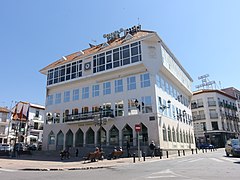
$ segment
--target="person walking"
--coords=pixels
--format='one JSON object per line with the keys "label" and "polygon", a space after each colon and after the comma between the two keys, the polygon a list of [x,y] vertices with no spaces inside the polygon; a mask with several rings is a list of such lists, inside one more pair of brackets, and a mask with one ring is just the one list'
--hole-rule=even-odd
{"label": "person walking", "polygon": [[76,157],[78,157],[78,152],[79,154],[78,148],[76,148]]}
{"label": "person walking", "polygon": [[154,141],[152,141],[149,146],[151,153],[151,158],[155,156],[154,152],[155,148],[155,144]]}

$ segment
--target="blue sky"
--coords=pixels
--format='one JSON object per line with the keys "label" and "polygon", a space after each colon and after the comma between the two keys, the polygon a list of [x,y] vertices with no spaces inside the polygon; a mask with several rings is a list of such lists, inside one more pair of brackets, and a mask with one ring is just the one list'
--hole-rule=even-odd
{"label": "blue sky", "polygon": [[221,87],[223,88],[232,86],[240,89],[239,76],[240,61],[238,59],[240,36],[240,1],[236,0],[141,0],[135,0],[131,1],[127,0],[116,1],[108,0],[91,0],[87,1],[75,0],[43,0],[39,1],[27,0],[1,0],[0,5],[0,73],[1,78],[0,93],[0,106],[10,106],[11,101],[25,101],[45,105],[46,77],[38,72],[42,68],[64,56],[88,47],[88,43],[101,43],[105,41],[101,35],[123,28],[127,28],[140,23],[143,29],[156,31],[164,41],[194,80],[193,91],[196,85],[202,83],[198,80],[198,76],[210,74],[210,80],[215,80],[220,88],[219,81],[221,81]]}

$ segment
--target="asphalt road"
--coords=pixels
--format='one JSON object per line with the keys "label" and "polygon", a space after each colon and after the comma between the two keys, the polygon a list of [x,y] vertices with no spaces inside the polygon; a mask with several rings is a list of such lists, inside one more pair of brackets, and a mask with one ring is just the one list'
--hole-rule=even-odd
{"label": "asphalt road", "polygon": [[45,172],[45,171],[30,172],[26,171],[20,171],[5,169],[0,169],[0,180],[47,180],[77,180],[81,179],[94,180],[131,180],[154,179],[162,179],[166,180],[171,179],[181,180],[185,179],[198,180],[210,180],[214,179],[222,180],[220,179],[239,180],[240,178],[240,158],[230,157],[226,157],[223,149],[220,150],[196,155],[179,157],[174,159],[157,159],[154,161],[139,162],[130,164],[125,164],[121,166],[100,169],[80,170],[56,171]]}

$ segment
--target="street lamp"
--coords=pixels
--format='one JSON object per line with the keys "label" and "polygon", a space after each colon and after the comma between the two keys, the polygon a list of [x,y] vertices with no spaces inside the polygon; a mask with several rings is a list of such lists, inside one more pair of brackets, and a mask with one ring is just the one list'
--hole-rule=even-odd
{"label": "street lamp", "polygon": [[103,121],[102,116],[103,110],[101,106],[99,108],[99,113],[98,111],[94,117],[95,125],[99,125],[100,126],[99,135],[100,138],[99,143],[99,150],[102,151],[102,129]]}

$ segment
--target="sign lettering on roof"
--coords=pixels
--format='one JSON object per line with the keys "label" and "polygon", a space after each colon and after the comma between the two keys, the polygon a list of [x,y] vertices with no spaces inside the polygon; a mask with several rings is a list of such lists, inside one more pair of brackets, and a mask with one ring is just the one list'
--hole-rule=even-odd
{"label": "sign lettering on roof", "polygon": [[137,25],[134,26],[130,28],[124,29],[122,28],[118,30],[111,33],[105,34],[102,36],[105,38],[107,38],[107,41],[113,40],[121,37],[121,33],[125,33],[124,34],[125,37],[128,33],[133,34],[141,30],[141,25],[139,25],[135,26]]}

